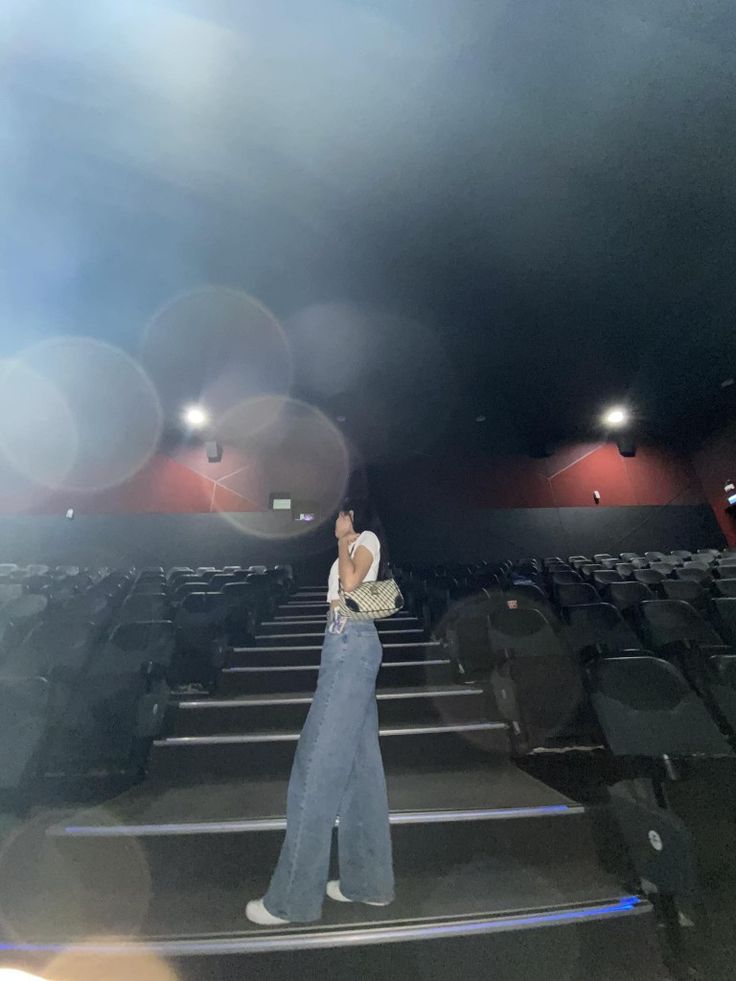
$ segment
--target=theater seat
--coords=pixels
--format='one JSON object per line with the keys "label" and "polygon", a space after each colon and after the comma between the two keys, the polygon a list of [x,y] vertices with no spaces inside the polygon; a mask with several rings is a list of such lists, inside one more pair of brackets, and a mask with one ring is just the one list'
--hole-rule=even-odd
{"label": "theater seat", "polygon": [[[557,612],[541,588],[528,584],[515,584],[507,589],[503,594],[504,601],[502,605],[509,609],[529,609],[538,610],[557,634],[563,628]],[[496,605],[493,609],[500,609],[501,605]]]}
{"label": "theater seat", "polygon": [[667,576],[664,572],[654,569],[642,569],[640,570],[634,570],[633,577],[635,582],[642,583],[652,589],[656,589],[659,585]]}
{"label": "theater seat", "polygon": [[40,677],[20,678],[12,679],[0,676],[0,790],[18,792],[27,788],[41,772],[46,739],[49,712],[50,684],[46,679]]}
{"label": "theater seat", "polygon": [[711,700],[714,713],[719,716],[725,729],[730,730],[732,745],[736,736],[736,655],[714,655],[708,659],[705,675],[705,688],[707,697]]}
{"label": "theater seat", "polygon": [[551,739],[569,731],[571,724],[579,718],[584,701],[584,693],[576,657],[558,638],[537,610],[502,609],[491,616],[488,633],[496,667],[492,675],[492,684],[499,710],[510,725],[510,733],[515,753],[522,754],[544,745]]}
{"label": "theater seat", "polygon": [[736,647],[736,598],[725,598],[721,597],[710,600],[710,609],[712,622],[719,634],[726,643]]}
{"label": "theater seat", "polygon": [[222,589],[223,599],[224,621],[228,646],[245,646],[252,643],[259,621],[258,611],[259,607],[258,589],[251,581],[240,581],[227,584]]}
{"label": "theater seat", "polygon": [[225,620],[226,613],[222,593],[196,592],[186,595],[174,616],[175,652],[171,672],[171,685],[197,683],[210,687],[214,685],[220,668],[224,665],[227,648],[226,643]]}
{"label": "theater seat", "polygon": [[97,635],[94,624],[82,621],[51,620],[36,624],[22,643],[8,655],[3,666],[3,673],[16,678],[22,677],[41,676],[71,685],[76,684],[86,669],[95,648]]}
{"label": "theater seat", "polygon": [[551,572],[550,581],[554,589],[555,588],[561,585],[576,584],[581,582],[581,577],[577,572],[567,569],[562,570],[558,570]]}
{"label": "theater seat", "polygon": [[3,648],[8,651],[24,640],[33,627],[39,623],[48,606],[48,598],[37,594],[24,594],[6,603],[0,610],[0,623],[3,633]]}
{"label": "theater seat", "polygon": [[715,756],[732,756],[733,752],[709,714],[704,704],[675,666],[662,659],[646,655],[592,661],[588,668],[589,690],[593,706],[609,747],[616,756],[657,758],[700,755]]}
{"label": "theater seat", "polygon": [[642,627],[648,646],[656,652],[666,652],[695,647],[705,652],[724,648],[724,642],[714,628],[695,610],[686,602],[679,600],[655,600],[643,602],[639,608]]}
{"label": "theater seat", "polygon": [[644,601],[654,599],[654,595],[647,585],[639,581],[630,582],[612,583],[606,588],[605,598],[623,614],[631,614]]}
{"label": "theater seat", "polygon": [[606,569],[602,570],[596,570],[593,574],[593,579],[596,586],[601,588],[613,582],[617,582],[622,581],[622,578],[618,572],[613,569]]}
{"label": "theater seat", "polygon": [[727,579],[723,579],[713,580],[712,589],[715,596],[731,598],[736,598],[736,578],[731,578]]}
{"label": "theater seat", "polygon": [[169,688],[166,677],[174,652],[174,630],[171,621],[127,622],[115,628],[99,656],[93,659],[84,686],[84,695],[93,726],[89,746],[81,749],[78,754],[86,765],[93,764],[97,767],[139,767],[145,758],[150,741],[160,734],[168,701]]}
{"label": "theater seat", "polygon": [[708,585],[712,580],[712,576],[709,570],[694,564],[690,564],[682,568],[675,568],[675,579],[695,582],[704,585]]}
{"label": "theater seat", "polygon": [[595,571],[604,569],[602,565],[598,563],[586,563],[580,567],[580,574],[585,582],[593,582],[593,575]]}
{"label": "theater seat", "polygon": [[615,566],[616,571],[622,580],[629,580],[633,578],[634,566],[630,561],[618,562]]}
{"label": "theater seat", "polygon": [[444,640],[449,654],[456,667],[459,678],[465,683],[489,679],[493,666],[493,657],[489,637],[489,629],[490,615],[496,604],[502,600],[500,592],[492,599],[476,599],[462,604],[462,611],[448,622],[444,635]]}
{"label": "theater seat", "polygon": [[640,640],[615,607],[606,603],[596,603],[590,605],[571,607],[566,612],[568,623],[566,638],[572,650],[580,655],[589,656],[606,656],[625,651],[638,651],[642,647]]}
{"label": "theater seat", "polygon": [[665,599],[685,601],[702,614],[706,613],[708,605],[708,594],[702,586],[696,581],[684,579],[664,580],[660,587]]}
{"label": "theater seat", "polygon": [[124,601],[119,611],[118,617],[121,622],[128,622],[165,619],[168,611],[168,601],[163,594],[148,595],[144,594],[130,594]]}
{"label": "theater seat", "polygon": [[600,597],[595,589],[592,585],[583,583],[570,583],[568,584],[560,584],[555,586],[555,596],[557,604],[563,609],[567,607],[589,604],[598,602]]}

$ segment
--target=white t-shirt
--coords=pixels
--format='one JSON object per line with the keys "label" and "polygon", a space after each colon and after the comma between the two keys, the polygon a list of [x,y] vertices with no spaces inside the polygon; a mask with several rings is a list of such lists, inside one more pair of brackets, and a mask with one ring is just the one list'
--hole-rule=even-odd
{"label": "white t-shirt", "polygon": [[[380,541],[373,531],[365,531],[360,533],[358,537],[349,549],[349,553],[352,558],[359,545],[365,546],[373,556],[373,561],[363,581],[376,581],[380,562]],[[328,584],[327,602],[330,602],[339,598],[339,588],[338,559],[336,559],[330,570]]]}

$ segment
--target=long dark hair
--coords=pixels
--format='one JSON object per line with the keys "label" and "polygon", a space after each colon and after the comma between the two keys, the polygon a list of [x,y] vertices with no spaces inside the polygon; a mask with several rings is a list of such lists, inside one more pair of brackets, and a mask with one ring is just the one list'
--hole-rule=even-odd
{"label": "long dark hair", "polygon": [[353,511],[353,526],[355,531],[359,533],[368,530],[373,532],[380,541],[380,552],[379,567],[377,575],[378,579],[385,579],[390,577],[390,560],[385,531],[381,521],[371,501],[364,497],[346,497],[340,505],[340,512],[346,512]]}

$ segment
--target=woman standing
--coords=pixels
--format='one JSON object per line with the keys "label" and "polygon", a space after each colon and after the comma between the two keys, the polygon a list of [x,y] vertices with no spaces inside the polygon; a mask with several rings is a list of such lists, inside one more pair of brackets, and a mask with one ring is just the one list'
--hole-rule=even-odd
{"label": "woman standing", "polygon": [[[394,900],[394,884],[388,805],[384,772],[380,751],[375,684],[383,653],[374,621],[345,619],[337,611],[339,583],[349,593],[363,582],[386,578],[387,551],[381,548],[382,529],[368,501],[345,501],[334,525],[339,551],[329,575],[327,600],[330,604],[315,695],[297,747],[288,788],[286,837],[266,896],[247,904],[247,919],[261,925],[279,925],[291,922],[311,922],[320,919],[325,893],[333,900],[383,906]],[[338,816],[340,880],[328,881],[332,831]]]}

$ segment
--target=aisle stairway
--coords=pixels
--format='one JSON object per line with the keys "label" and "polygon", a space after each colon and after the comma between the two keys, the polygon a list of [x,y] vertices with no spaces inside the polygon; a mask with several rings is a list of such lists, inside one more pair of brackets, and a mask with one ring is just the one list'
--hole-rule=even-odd
{"label": "aisle stairway", "polygon": [[346,970],[360,978],[475,979],[664,979],[650,906],[624,889],[625,870],[604,871],[597,855],[592,818],[585,808],[516,768],[510,760],[506,729],[483,687],[456,685],[450,660],[406,613],[377,624],[386,655],[378,686],[381,739],[388,780],[398,892],[396,902],[385,910],[326,902],[322,923],[269,931],[252,927],[242,915],[246,900],[263,894],[283,837],[285,792],[291,759],[316,680],[327,609],[323,590],[303,589],[262,626],[253,646],[236,650],[214,696],[181,694],[170,711],[165,736],[154,745],[147,780],[104,806],[81,811],[40,815],[3,855],[0,906],[8,956],[28,962],[85,940],[99,956],[135,957],[142,952],[173,960],[179,977],[341,977]]}

